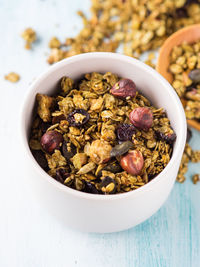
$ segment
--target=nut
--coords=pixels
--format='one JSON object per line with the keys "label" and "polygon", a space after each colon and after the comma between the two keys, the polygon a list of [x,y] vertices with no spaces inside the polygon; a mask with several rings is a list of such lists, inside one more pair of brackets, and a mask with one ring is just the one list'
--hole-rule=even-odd
{"label": "nut", "polygon": [[110,89],[111,94],[117,97],[124,98],[129,97],[127,96],[133,97],[135,96],[137,91],[135,83],[132,80],[128,79],[122,79],[115,83],[111,90]]}
{"label": "nut", "polygon": [[138,128],[146,131],[152,126],[153,122],[153,114],[149,107],[139,107],[137,108],[135,108],[129,115],[130,122],[136,127]]}
{"label": "nut", "polygon": [[141,171],[143,167],[144,163],[144,161],[143,156],[141,152],[137,150],[131,150],[133,151],[129,151],[126,155],[121,157],[120,163],[121,167],[127,172],[132,175],[136,175],[140,174]]}
{"label": "nut", "polygon": [[53,153],[55,149],[60,149],[60,145],[61,146],[63,141],[63,137],[62,134],[54,130],[46,132],[43,136],[42,136],[40,141],[41,145],[45,152],[52,154]]}
{"label": "nut", "polygon": [[112,147],[108,142],[101,140],[97,140],[93,141],[90,147],[90,152],[89,150],[90,157],[92,161],[98,164],[105,162],[107,162],[110,158],[110,153],[112,149]]}

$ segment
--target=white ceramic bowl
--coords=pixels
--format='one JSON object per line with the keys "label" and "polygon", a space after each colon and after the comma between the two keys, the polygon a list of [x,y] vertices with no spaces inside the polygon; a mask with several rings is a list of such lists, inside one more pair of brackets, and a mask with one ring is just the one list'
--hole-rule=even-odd
{"label": "white ceramic bowl", "polygon": [[[157,211],[166,200],[173,186],[178,170],[185,144],[186,136],[186,122],[183,107],[177,95],[168,82],[154,70],[138,60],[122,55],[114,53],[88,53],[71,57],[53,65],[32,84],[25,99],[21,115],[21,133],[24,152],[29,168],[29,177],[27,177],[27,183],[32,182],[41,204],[45,204],[45,208],[50,210],[53,215],[64,222],[67,226],[87,232],[98,232],[102,233],[119,231],[130,228],[144,221]],[[67,187],[53,179],[39,166],[33,157],[28,145],[29,132],[35,103],[35,97],[37,92],[51,95],[55,90],[62,76],[68,76],[75,80],[86,73],[95,72],[104,73],[108,71],[115,73],[120,76],[132,79],[140,91],[151,100],[154,105],[165,109],[177,136],[174,146],[173,154],[169,163],[161,173],[146,185],[134,191],[115,195],[96,195],[80,192]]]}

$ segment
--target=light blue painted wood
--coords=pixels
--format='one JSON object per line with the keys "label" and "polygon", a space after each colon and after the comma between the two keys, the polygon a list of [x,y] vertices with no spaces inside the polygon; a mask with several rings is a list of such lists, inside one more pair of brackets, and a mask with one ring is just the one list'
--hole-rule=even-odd
{"label": "light blue painted wood", "polygon": [[[28,185],[20,155],[21,149],[17,135],[18,122],[21,103],[29,83],[43,71],[49,67],[46,63],[47,43],[54,34],[63,40],[67,36],[74,36],[81,27],[81,21],[75,14],[77,9],[89,10],[89,0],[82,1],[78,0],[62,0],[58,1],[54,0],[17,0],[0,0],[0,81],[1,85],[0,112],[1,127],[0,131],[1,149],[0,158],[2,163],[0,178],[0,266],[5,267],[38,267],[72,267],[76,266],[87,267],[158,267],[200,267],[200,183],[195,187],[189,179],[191,175],[200,171],[200,164],[191,164],[187,175],[188,179],[185,184],[176,184],[169,198],[162,208],[153,216],[141,225],[127,231],[111,234],[87,234],[73,231],[65,227],[50,216],[38,205],[32,192]],[[33,51],[27,51],[23,49],[23,41],[19,36],[22,30],[31,25],[37,32],[40,38],[39,42],[34,45]],[[11,71],[19,72],[22,78],[20,82],[14,85],[4,81],[3,75]],[[195,148],[200,150],[200,134],[193,130],[194,136],[190,144]],[[11,150],[13,156],[11,169],[10,156]]]}

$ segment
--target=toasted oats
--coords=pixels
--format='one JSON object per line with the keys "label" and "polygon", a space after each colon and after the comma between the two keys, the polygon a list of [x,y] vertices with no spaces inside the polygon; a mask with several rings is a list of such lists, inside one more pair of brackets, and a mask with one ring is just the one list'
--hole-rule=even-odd
{"label": "toasted oats", "polygon": [[45,122],[49,122],[51,118],[51,109],[53,106],[55,102],[54,98],[50,97],[46,95],[40,94],[38,93],[36,96],[37,101],[38,105],[38,114],[43,121]]}
{"label": "toasted oats", "polygon": [[5,79],[13,83],[17,82],[21,79],[20,78],[19,74],[18,74],[14,72],[10,72],[10,73],[4,76]]}
{"label": "toasted oats", "polygon": [[81,167],[87,163],[87,155],[84,153],[79,153],[75,154],[73,158],[70,160],[72,161],[75,168],[79,170],[81,169]]}
{"label": "toasted oats", "polygon": [[184,43],[179,46],[174,47],[171,54],[169,70],[173,75],[172,85],[181,99],[184,103],[185,112],[187,119],[193,119],[198,121],[200,118],[200,88],[199,90],[200,82],[200,69],[199,72],[199,81],[193,79],[196,79],[197,75],[194,76],[192,73],[195,69],[196,72],[199,69],[200,55],[198,51],[200,50],[200,40],[195,43],[191,44]]}
{"label": "toasted oats", "polygon": [[[193,151],[189,144],[187,142],[185,148],[182,158],[182,160],[180,165],[179,172],[177,177],[177,181],[181,183],[183,183],[185,180],[185,176],[184,176],[188,169],[188,166],[189,162],[195,162],[193,163],[200,162],[200,150]],[[196,178],[198,177],[194,176],[192,179],[195,184],[197,182]]]}
{"label": "toasted oats", "polygon": [[31,50],[31,47],[32,43],[36,41],[37,37],[36,33],[32,28],[28,28],[23,31],[21,35],[22,37],[26,42],[25,44],[25,48],[29,50],[30,48]]}
{"label": "toasted oats", "polygon": [[[83,27],[79,34],[73,38],[67,38],[63,47],[57,46],[58,50],[54,51],[55,47],[53,45],[48,61],[51,64],[67,57],[82,53],[98,51],[116,52],[121,44],[123,47],[123,52],[127,55],[137,57],[143,52],[160,47],[168,36],[182,27],[193,24],[200,23],[200,10],[199,3],[191,3],[185,0],[177,0],[179,1],[169,0],[160,1],[154,0],[140,0],[142,1],[130,0],[123,1],[115,0],[92,0],[91,9],[91,15],[89,20],[81,11],[77,13],[83,19]],[[153,59],[149,59],[147,62],[150,66],[154,66],[151,61]],[[189,52],[192,50],[185,45],[184,49]],[[191,67],[195,63],[191,62]]]}
{"label": "toasted oats", "polygon": [[55,37],[53,37],[49,42],[49,48],[53,49],[54,48],[60,48],[61,44],[59,40]]}
{"label": "toasted oats", "polygon": [[195,184],[200,181],[200,175],[199,174],[195,174],[194,176],[193,174],[192,180],[194,184]]}
{"label": "toasted oats", "polygon": [[59,150],[55,150],[55,152],[51,155],[46,154],[46,158],[48,162],[48,165],[50,169],[55,169],[59,167],[62,167],[67,165],[66,159],[64,158]]}

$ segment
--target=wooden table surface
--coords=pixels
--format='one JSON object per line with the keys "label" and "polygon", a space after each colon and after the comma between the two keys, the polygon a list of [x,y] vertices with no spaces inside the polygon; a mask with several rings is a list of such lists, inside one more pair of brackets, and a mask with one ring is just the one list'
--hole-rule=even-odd
{"label": "wooden table surface", "polygon": [[[81,27],[81,19],[77,17],[75,13],[77,9],[88,11],[90,0],[62,0],[58,1],[54,0],[17,0],[0,0],[0,87],[1,91],[0,106],[0,119],[1,125],[0,130],[1,150],[0,157],[1,161],[0,184],[0,267],[72,267],[76,266],[87,267],[147,267],[155,267],[160,266],[165,267],[200,267],[200,183],[194,186],[189,178],[192,174],[200,172],[200,164],[191,164],[187,175],[188,179],[184,184],[176,183],[170,196],[162,208],[153,216],[141,225],[127,231],[110,234],[90,234],[77,232],[67,228],[50,215],[38,205],[37,198],[29,187],[28,178],[25,174],[26,163],[22,161],[22,153],[19,138],[19,113],[24,96],[31,81],[48,68],[46,61],[46,55],[48,51],[47,44],[50,38],[55,35],[64,41],[66,36],[74,36]],[[32,51],[28,51],[23,48],[23,41],[20,37],[20,33],[27,27],[32,27],[37,31],[39,38]],[[4,75],[14,70],[22,76],[20,82],[12,84],[4,80]],[[193,130],[193,137],[190,144],[196,149],[200,149],[200,134]]]}

